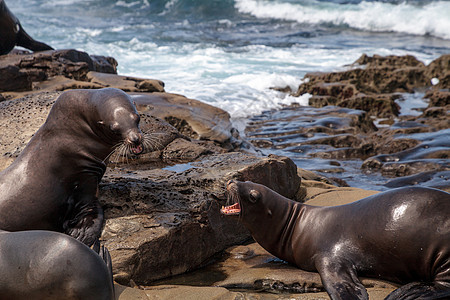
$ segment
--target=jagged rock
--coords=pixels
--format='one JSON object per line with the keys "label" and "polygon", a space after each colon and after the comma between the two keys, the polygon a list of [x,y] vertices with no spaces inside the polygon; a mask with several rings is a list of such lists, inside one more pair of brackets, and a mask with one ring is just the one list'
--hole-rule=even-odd
{"label": "jagged rock", "polygon": [[450,91],[446,90],[439,90],[433,89],[428,91],[427,91],[424,97],[425,99],[429,99],[429,103],[428,107],[441,107],[445,106],[450,105]]}
{"label": "jagged rock", "polygon": [[263,184],[292,199],[296,195],[300,182],[295,164],[287,157],[257,157],[235,152],[225,154],[206,156],[200,161],[186,164],[184,170],[178,172],[162,169],[133,171],[118,169],[111,169],[106,173],[100,186],[100,200],[105,210],[106,224],[101,238],[111,253],[116,281],[127,285],[131,279],[138,284],[145,284],[154,280],[181,273],[200,266],[214,254],[233,244],[241,242],[249,237],[248,232],[234,220],[222,217],[219,211],[220,206],[226,203],[225,185],[229,179],[249,180]]}
{"label": "jagged rock", "polygon": [[[310,98],[310,105],[317,107],[322,107],[326,105],[333,105],[364,110],[377,117],[393,117],[398,115],[399,109],[395,100],[402,96],[392,93],[411,93],[418,88],[431,87],[431,78],[438,78],[439,82],[434,89],[448,88],[450,81],[450,55],[444,55],[434,61],[427,66],[412,56],[381,56],[375,55],[371,57],[364,54],[351,65],[351,69],[339,72],[321,73],[309,73],[305,75],[306,82],[300,85],[295,97],[308,93],[314,96]],[[438,97],[440,101],[449,102],[443,91]]]}
{"label": "jagged rock", "polygon": [[378,55],[368,56],[367,54],[363,54],[351,65],[364,65],[368,68],[387,67],[395,68],[414,67],[426,67],[422,62],[418,60],[412,55],[396,56],[392,55],[388,56],[382,56]]}
{"label": "jagged rock", "polygon": [[430,78],[437,78],[440,82],[434,87],[440,89],[448,89],[450,86],[450,54],[446,54],[441,56],[433,61],[427,66],[426,75]]}

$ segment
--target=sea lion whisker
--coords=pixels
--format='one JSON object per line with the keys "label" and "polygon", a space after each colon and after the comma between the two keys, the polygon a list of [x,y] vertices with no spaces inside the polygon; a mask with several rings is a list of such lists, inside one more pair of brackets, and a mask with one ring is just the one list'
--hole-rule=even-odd
{"label": "sea lion whisker", "polygon": [[116,153],[117,149],[124,143],[121,142],[119,143],[118,143],[112,147],[112,151],[107,155],[103,161],[103,163],[106,163],[108,159],[112,158],[114,153]]}
{"label": "sea lion whisker", "polygon": [[128,164],[129,163],[128,158],[128,154],[130,149],[130,145],[126,143],[124,143],[124,147],[122,149],[122,157],[125,157],[126,164]]}
{"label": "sea lion whisker", "polygon": [[160,142],[162,139],[147,135],[144,135],[143,140],[143,145],[144,145],[146,149],[150,149],[154,151],[160,149],[164,148],[164,145]]}
{"label": "sea lion whisker", "polygon": [[162,140],[161,136],[165,136],[167,134],[163,133],[144,133],[143,136],[143,138],[146,138],[152,140]]}
{"label": "sea lion whisker", "polygon": [[154,129],[150,129],[148,130],[143,132],[144,134],[155,135],[163,135],[167,133],[165,132],[156,132],[152,130]]}

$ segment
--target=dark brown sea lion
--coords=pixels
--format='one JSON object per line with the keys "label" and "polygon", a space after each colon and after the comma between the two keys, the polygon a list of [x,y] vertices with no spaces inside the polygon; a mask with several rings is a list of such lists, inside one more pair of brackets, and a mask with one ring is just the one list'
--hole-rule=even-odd
{"label": "dark brown sea lion", "polygon": [[44,43],[35,40],[27,34],[28,33],[24,30],[19,21],[12,13],[8,8],[4,0],[0,0],[0,55],[6,54],[10,52],[16,45],[26,48],[33,51],[38,51],[53,50],[53,48]]}
{"label": "dark brown sea lion", "polygon": [[0,300],[23,299],[38,300],[36,299],[57,300],[64,299],[71,300],[79,299],[90,300],[114,300],[114,289],[111,271],[99,255],[85,245],[69,236],[55,232],[34,230],[30,231],[12,232],[0,231]]}
{"label": "dark brown sea lion", "polygon": [[390,294],[386,299],[450,299],[450,194],[436,189],[417,187],[400,188],[377,194],[346,205],[331,207],[316,207],[289,200],[264,186],[250,182],[231,181],[226,185],[229,194],[236,204],[222,208],[221,212],[226,215],[238,215],[240,220],[251,232],[255,240],[270,253],[307,271],[319,272],[323,285],[332,299],[368,299],[367,292],[357,276],[373,277],[390,281],[403,285]]}
{"label": "dark brown sea lion", "polygon": [[95,242],[100,235],[103,222],[103,211],[97,199],[98,185],[106,169],[105,160],[119,146],[123,152],[142,153],[146,137],[142,135],[139,125],[140,118],[129,96],[121,90],[110,88],[97,90],[73,90],[61,94],[52,107],[46,121],[36,133],[16,160],[6,169],[0,173],[0,229],[14,231],[38,229],[64,232],[90,246]]}

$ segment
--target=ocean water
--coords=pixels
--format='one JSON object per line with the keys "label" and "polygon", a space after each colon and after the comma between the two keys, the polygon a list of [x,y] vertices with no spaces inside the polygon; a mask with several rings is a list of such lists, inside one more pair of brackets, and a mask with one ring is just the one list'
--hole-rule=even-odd
{"label": "ocean water", "polygon": [[25,29],[34,37],[45,42],[58,49],[75,48],[92,54],[114,56],[119,62],[118,70],[120,74],[159,79],[166,83],[166,91],[177,93],[215,105],[229,112],[237,126],[248,117],[269,109],[294,102],[307,105],[308,97],[294,98],[270,89],[275,86],[282,87],[289,86],[295,91],[307,72],[338,70],[355,61],[361,54],[398,55],[410,54],[427,63],[445,53],[450,53],[450,1],[348,0],[46,0],[6,0],[7,5],[20,20]]}

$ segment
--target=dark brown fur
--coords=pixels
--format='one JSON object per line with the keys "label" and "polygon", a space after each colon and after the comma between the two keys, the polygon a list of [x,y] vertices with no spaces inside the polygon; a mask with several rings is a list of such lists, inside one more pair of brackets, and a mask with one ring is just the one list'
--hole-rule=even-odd
{"label": "dark brown fur", "polygon": [[[436,189],[416,187],[401,188],[377,194],[346,205],[331,207],[315,207],[292,201],[261,185],[250,182],[242,182],[230,181],[227,187],[229,192],[240,204],[240,220],[251,232],[255,240],[270,253],[305,270],[319,272],[325,289],[332,299],[368,299],[368,293],[357,277],[362,276],[387,280],[403,285],[388,296],[387,299],[450,299],[450,194]],[[225,214],[227,209],[222,210]]]}

